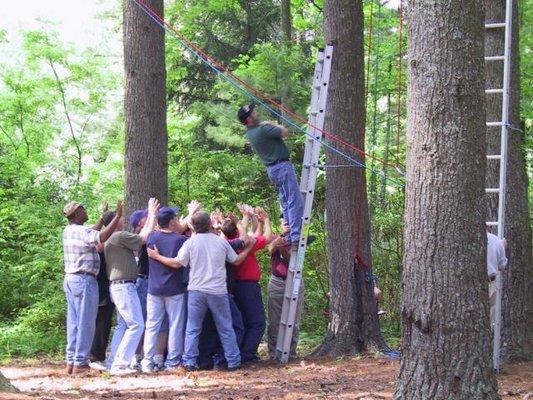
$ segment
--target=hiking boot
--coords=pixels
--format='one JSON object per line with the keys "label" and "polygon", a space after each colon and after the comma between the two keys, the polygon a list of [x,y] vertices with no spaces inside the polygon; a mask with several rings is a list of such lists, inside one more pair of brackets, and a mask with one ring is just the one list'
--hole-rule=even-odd
{"label": "hiking boot", "polygon": [[190,372],[198,371],[199,369],[197,365],[184,365],[184,367],[185,371]]}
{"label": "hiking boot", "polygon": [[90,369],[89,365],[74,365],[73,367],[72,374],[76,374],[85,373],[90,371]]}
{"label": "hiking boot", "polygon": [[65,370],[68,375],[69,373],[69,375],[73,373],[73,369],[74,365],[72,364],[67,363],[66,366]]}

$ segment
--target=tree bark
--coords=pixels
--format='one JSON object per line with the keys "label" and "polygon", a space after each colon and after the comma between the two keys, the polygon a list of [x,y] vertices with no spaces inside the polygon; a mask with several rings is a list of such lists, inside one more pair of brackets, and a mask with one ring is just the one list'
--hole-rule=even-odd
{"label": "tree bark", "polygon": [[17,388],[14,387],[4,375],[0,372],[0,393],[6,393],[4,392],[10,393],[14,393],[19,392]]}
{"label": "tree bark", "polygon": [[[325,338],[316,355],[334,355],[353,354],[366,350],[387,347],[380,331],[373,289],[374,285],[371,273],[370,228],[366,188],[365,170],[360,168],[328,168],[326,180],[326,191],[328,262],[330,285],[330,321]],[[325,0],[324,5],[324,25],[327,43],[334,45],[325,127],[326,131],[334,133],[358,147],[364,149],[365,126],[363,28],[362,1],[338,0]],[[347,161],[330,151],[326,151],[327,164],[343,164]],[[354,252],[362,262],[355,263]],[[357,156],[361,162],[365,162],[364,157]]]}
{"label": "tree bark", "polygon": [[484,35],[483,0],[446,0],[436,1],[412,0],[410,4],[408,67],[407,174],[405,228],[405,249],[403,279],[402,338],[402,358],[395,399],[498,399],[497,384],[492,367],[486,259],[484,180],[486,165],[483,39]]}
{"label": "tree bark", "polygon": [[[164,30],[158,26],[131,0],[124,0],[124,55],[125,77],[125,98],[124,102],[126,135],[125,142],[125,201],[126,215],[133,210],[146,207],[149,196],[156,196],[162,204],[166,204],[168,191],[167,170],[167,144],[168,140],[166,122],[166,85],[164,38]],[[143,0],[146,4],[160,16],[164,15],[163,0]]]}
{"label": "tree bark", "polygon": [[[281,105],[290,108],[291,87],[290,72],[287,64],[287,60],[291,53],[292,35],[292,25],[291,2],[290,0],[281,0],[281,32],[282,36],[281,41],[282,46],[281,81],[281,88],[280,99]],[[285,112],[282,108],[281,113],[282,117],[287,117]]]}
{"label": "tree bark", "polygon": [[[529,355],[533,352],[533,278],[532,242],[529,221],[528,194],[528,180],[524,150],[525,134],[521,129],[520,112],[519,22],[517,1],[513,1],[513,10],[510,91],[509,108],[509,122],[512,128],[508,130],[508,150],[506,206],[504,235],[507,240],[507,248],[508,266],[503,275],[504,289],[502,300],[502,347],[501,352],[502,360],[519,359]],[[504,54],[504,29],[489,29],[486,34],[485,51],[486,56]],[[486,88],[500,88],[503,84],[503,61],[486,63]],[[485,0],[486,22],[503,22],[505,14],[505,0]],[[502,95],[487,95],[487,121],[501,121]],[[489,154],[500,154],[501,127],[488,127],[487,132],[487,142]],[[487,168],[487,187],[497,187],[499,179],[499,161],[489,160]],[[497,194],[488,194],[488,209],[489,219],[493,221],[497,220],[498,200]]]}

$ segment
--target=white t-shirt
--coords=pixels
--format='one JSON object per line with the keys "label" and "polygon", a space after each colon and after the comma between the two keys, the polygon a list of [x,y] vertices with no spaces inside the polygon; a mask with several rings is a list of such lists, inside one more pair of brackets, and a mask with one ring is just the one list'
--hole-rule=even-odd
{"label": "white t-shirt", "polygon": [[489,276],[495,275],[497,271],[503,269],[507,264],[507,260],[504,247],[501,240],[495,235],[491,233],[487,232],[487,268]]}
{"label": "white t-shirt", "polygon": [[227,290],[225,261],[232,263],[237,259],[237,255],[228,242],[215,234],[211,233],[200,233],[193,236],[183,244],[176,258],[181,265],[190,265],[188,290],[195,290],[211,294],[226,294]]}

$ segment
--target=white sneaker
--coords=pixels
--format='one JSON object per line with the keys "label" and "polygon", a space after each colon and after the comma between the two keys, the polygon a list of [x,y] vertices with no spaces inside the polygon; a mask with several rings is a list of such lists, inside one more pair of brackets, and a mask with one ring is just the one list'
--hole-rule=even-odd
{"label": "white sneaker", "polygon": [[153,358],[153,361],[155,365],[155,367],[159,369],[160,370],[164,369],[164,365],[165,359],[164,355],[160,354],[155,354]]}
{"label": "white sneaker", "polygon": [[141,371],[144,373],[148,373],[148,374],[156,372],[154,368],[154,364],[150,361],[148,360],[144,360],[140,363],[141,367]]}
{"label": "white sneaker", "polygon": [[134,374],[138,372],[137,370],[129,367],[112,367],[109,372],[110,372],[110,374],[115,376],[124,375]]}
{"label": "white sneaker", "polygon": [[89,363],[89,367],[92,369],[100,371],[106,371],[107,369],[103,363],[99,361],[94,361],[96,362],[91,362]]}

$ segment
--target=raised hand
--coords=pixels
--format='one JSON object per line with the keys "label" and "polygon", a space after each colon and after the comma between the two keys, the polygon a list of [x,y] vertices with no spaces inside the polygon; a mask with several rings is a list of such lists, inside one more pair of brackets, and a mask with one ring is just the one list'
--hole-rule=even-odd
{"label": "raised hand", "polygon": [[149,214],[155,215],[157,212],[160,206],[160,205],[159,201],[155,198],[154,199],[153,197],[149,199],[148,206],[148,210]]}
{"label": "raised hand", "polygon": [[188,211],[188,215],[191,216],[202,209],[202,207],[201,203],[196,200],[192,200],[187,206]]}
{"label": "raised hand", "polygon": [[104,213],[108,211],[109,209],[108,201],[107,200],[104,200],[103,204],[102,202],[102,212]]}
{"label": "raised hand", "polygon": [[116,216],[120,217],[119,218],[123,216],[123,202],[122,200],[118,200],[117,202],[116,211]]}

